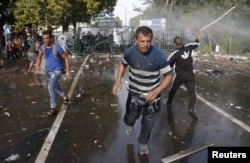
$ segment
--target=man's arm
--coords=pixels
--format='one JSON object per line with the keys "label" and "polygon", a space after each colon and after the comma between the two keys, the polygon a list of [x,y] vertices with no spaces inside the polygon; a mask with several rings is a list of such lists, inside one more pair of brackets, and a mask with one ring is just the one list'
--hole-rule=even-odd
{"label": "man's arm", "polygon": [[200,43],[199,45],[199,41],[200,37],[199,39],[200,36],[198,31],[197,34],[196,32],[194,36],[195,38],[194,37],[195,41],[191,43],[185,45],[186,51],[188,48],[189,54],[190,55],[191,55],[191,51],[197,48],[198,46],[199,48]]}
{"label": "man's arm", "polygon": [[170,86],[172,83],[173,79],[173,75],[172,73],[168,75],[163,79],[163,80],[159,86],[153,90],[149,92],[145,99],[148,101],[152,101],[156,99],[160,93]]}
{"label": "man's arm", "polygon": [[66,73],[66,76],[69,80],[71,75],[70,74],[70,64],[68,56],[65,52],[61,54],[62,58],[64,59],[65,63],[66,71],[65,69]]}
{"label": "man's arm", "polygon": [[40,74],[40,66],[43,54],[39,49],[38,54],[36,62],[36,65],[35,74]]}
{"label": "man's arm", "polygon": [[35,52],[38,53],[39,51],[40,44],[39,41],[36,41]]}
{"label": "man's arm", "polygon": [[196,32],[195,35],[195,42],[199,42],[200,36],[199,32]]}
{"label": "man's arm", "polygon": [[160,93],[170,86],[172,84],[173,78],[173,74],[172,73],[168,75],[163,79],[163,82],[162,80],[161,84],[154,90]]}
{"label": "man's arm", "polygon": [[116,81],[113,87],[112,92],[114,94],[116,94],[119,87],[120,90],[122,87],[122,81],[121,83],[122,78],[124,75],[126,71],[126,67],[127,68],[123,63],[119,63],[121,64],[119,65],[117,74]]}

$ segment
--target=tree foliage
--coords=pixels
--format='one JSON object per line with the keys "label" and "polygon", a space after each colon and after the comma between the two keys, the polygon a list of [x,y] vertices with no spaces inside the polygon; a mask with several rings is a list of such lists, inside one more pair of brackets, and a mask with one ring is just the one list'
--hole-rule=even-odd
{"label": "tree foliage", "polygon": [[117,0],[15,0],[14,6],[9,8],[13,13],[15,20],[16,30],[22,30],[26,26],[34,26],[36,27],[45,25],[51,27],[53,26],[56,27],[62,24],[64,28],[67,28],[70,23],[74,25],[78,22],[90,22],[91,18],[95,16],[99,13],[104,11],[113,12]]}
{"label": "tree foliage", "polygon": [[15,24],[16,26],[16,30],[21,30],[26,26],[31,26],[35,27],[42,26],[50,26],[50,27],[54,26],[58,26],[62,24],[65,18],[69,15],[68,11],[72,8],[71,4],[69,4],[67,0],[17,0],[15,4],[15,9],[13,10],[16,20]]}
{"label": "tree foliage", "polygon": [[15,20],[11,9],[13,8],[14,2],[17,0],[2,0],[0,3],[0,25],[1,25],[5,24],[3,23],[7,21],[11,24],[13,24],[13,23]]}

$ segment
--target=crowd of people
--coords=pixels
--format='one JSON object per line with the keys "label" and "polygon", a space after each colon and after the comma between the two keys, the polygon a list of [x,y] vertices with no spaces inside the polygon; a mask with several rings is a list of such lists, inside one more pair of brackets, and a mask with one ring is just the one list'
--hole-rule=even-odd
{"label": "crowd of people", "polygon": [[[3,30],[1,30],[0,45],[0,69],[4,68],[6,64],[10,64],[15,60],[22,60],[22,58],[27,57],[33,64],[34,62],[33,58],[32,57],[32,61],[28,55],[29,50],[30,52],[34,51],[33,50],[29,48],[34,48],[30,45],[38,40],[41,42],[42,29],[40,28],[38,29],[26,27],[23,31],[16,32],[13,26],[7,22],[3,25]],[[28,71],[30,72],[31,70],[29,67]]]}
{"label": "crowd of people", "polygon": [[113,52],[118,53],[122,53],[125,51],[126,47],[130,46],[130,45],[127,40],[124,39],[123,34],[120,34],[119,37],[120,37],[119,44],[114,41],[114,40],[115,35],[113,30],[100,30],[96,32],[86,31],[82,31],[80,37],[80,52],[89,52],[106,53]]}
{"label": "crowd of people", "polygon": [[[32,72],[34,66],[35,70],[33,71],[36,75],[40,74],[47,75],[48,81],[48,89],[50,97],[50,108],[47,113],[48,116],[54,116],[57,112],[57,108],[56,93],[63,97],[64,104],[68,104],[68,98],[64,90],[60,87],[59,80],[64,71],[65,71],[65,75],[69,80],[70,76],[70,65],[68,56],[64,50],[60,45],[55,43],[53,38],[52,31],[39,29],[31,29],[26,27],[24,31],[20,32],[14,32],[13,26],[6,22],[3,27],[3,37],[1,37],[1,46],[2,44],[6,53],[6,57],[4,57],[1,47],[1,70],[5,64],[10,64],[15,58],[20,60],[23,55],[27,55],[28,59],[30,63],[28,67],[27,72]],[[65,64],[65,69],[63,67],[63,61]]]}
{"label": "crowd of people", "polygon": [[87,51],[105,52],[109,52],[111,51],[111,47],[113,43],[113,34],[106,30],[103,32],[98,31],[96,34],[94,34],[90,31],[86,32],[82,32],[81,34],[80,43],[80,49],[81,53],[83,51],[89,50]]}

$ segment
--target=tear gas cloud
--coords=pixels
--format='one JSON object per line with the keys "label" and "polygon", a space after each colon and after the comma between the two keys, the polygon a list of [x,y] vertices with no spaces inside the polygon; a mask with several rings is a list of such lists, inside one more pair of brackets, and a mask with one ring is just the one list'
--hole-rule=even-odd
{"label": "tear gas cloud", "polygon": [[[175,9],[175,11],[171,11],[167,9],[152,7],[150,12],[144,12],[143,17],[145,19],[152,19],[152,15],[154,15],[154,18],[165,18],[167,23],[166,24],[166,28],[168,32],[181,30],[188,35],[198,31],[210,23],[214,21],[224,14],[228,10],[214,11],[218,9],[199,8],[198,10],[194,10],[190,13],[185,12],[185,9]],[[200,33],[205,36],[207,31],[218,43],[222,43],[223,39],[227,39],[229,36],[233,39],[237,39],[244,40],[244,44],[245,43],[250,41],[250,30],[249,25],[250,21],[247,18],[247,11],[239,11],[240,9],[236,6],[233,10],[216,22]],[[230,9],[230,6],[227,8]]]}

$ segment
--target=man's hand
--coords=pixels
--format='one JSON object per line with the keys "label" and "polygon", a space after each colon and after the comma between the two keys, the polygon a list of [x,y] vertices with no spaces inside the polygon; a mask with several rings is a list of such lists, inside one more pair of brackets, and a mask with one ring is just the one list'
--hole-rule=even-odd
{"label": "man's hand", "polygon": [[160,93],[160,91],[159,93],[156,89],[154,90],[153,90],[149,92],[148,91],[148,95],[144,98],[148,101],[153,101],[157,98]]}
{"label": "man's hand", "polygon": [[69,71],[67,71],[65,75],[67,79],[71,79],[71,75]]}
{"label": "man's hand", "polygon": [[40,68],[36,68],[34,72],[35,76],[36,75],[40,74]]}
{"label": "man's hand", "polygon": [[195,39],[199,40],[200,35],[199,32],[196,32],[195,35]]}
{"label": "man's hand", "polygon": [[118,89],[122,89],[122,83],[120,82],[116,82],[113,87],[112,92],[114,94],[116,94]]}

